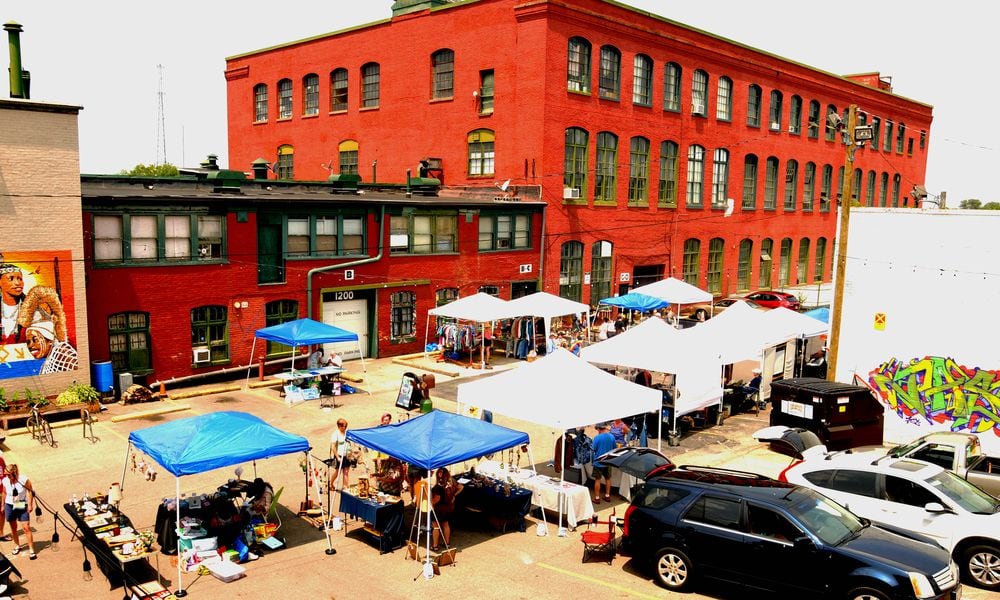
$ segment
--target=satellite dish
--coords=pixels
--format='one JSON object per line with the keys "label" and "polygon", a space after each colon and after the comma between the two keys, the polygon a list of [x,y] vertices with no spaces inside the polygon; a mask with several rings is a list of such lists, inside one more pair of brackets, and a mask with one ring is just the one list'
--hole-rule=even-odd
{"label": "satellite dish", "polygon": [[495,183],[495,184],[501,191],[506,192],[511,183],[511,179],[507,179],[507,180],[502,183],[503,184]]}

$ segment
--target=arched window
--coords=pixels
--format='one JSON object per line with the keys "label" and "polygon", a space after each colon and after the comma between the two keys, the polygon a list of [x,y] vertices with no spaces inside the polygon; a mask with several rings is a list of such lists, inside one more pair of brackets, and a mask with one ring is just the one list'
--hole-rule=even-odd
{"label": "arched window", "polygon": [[374,62],[365,64],[361,68],[362,89],[361,104],[361,108],[374,108],[379,106],[380,100],[380,65]]}
{"label": "arched window", "polygon": [[721,283],[722,279],[724,256],[724,240],[721,238],[712,238],[709,244],[709,248],[707,278],[707,291],[716,295],[721,294],[722,290]]}
{"label": "arched window", "polygon": [[826,117],[824,121],[825,133],[825,140],[832,142],[836,141],[836,128],[834,124],[837,121],[831,117],[839,117],[836,105],[830,104],[827,107]]}
{"label": "arched window", "polygon": [[289,79],[283,79],[278,82],[279,100],[279,119],[288,119],[292,117],[293,111],[292,81]]}
{"label": "arched window", "polygon": [[807,121],[808,131],[808,137],[811,139],[818,139],[820,128],[821,114],[820,103],[816,100],[811,100],[809,106],[808,123]]}
{"label": "arched window", "polygon": [[697,286],[699,285],[700,272],[700,240],[695,238],[690,238],[684,241],[682,263],[682,279],[687,283]]}
{"label": "arched window", "polygon": [[814,267],[814,282],[821,282],[824,280],[825,272],[825,265],[826,259],[825,257],[827,241],[825,237],[819,237],[817,240]]}
{"label": "arched window", "polygon": [[747,118],[747,125],[753,127],[760,127],[762,96],[762,91],[761,87],[755,84],[751,84],[748,89]]}
{"label": "arched window", "polygon": [[692,82],[692,114],[702,116],[707,115],[708,75],[706,71],[698,69],[694,71]]}
{"label": "arched window", "polygon": [[338,68],[331,72],[330,76],[331,94],[331,112],[342,112],[348,109],[348,70],[343,68]]}
{"label": "arched window", "polygon": [[714,151],[713,167],[712,203],[712,208],[719,209],[723,209],[727,208],[728,194],[729,162],[729,153],[727,149],[719,148]]}
{"label": "arched window", "polygon": [[643,137],[633,137],[630,143],[630,155],[628,201],[629,206],[648,206],[649,153],[650,141]]}
{"label": "arched window", "polygon": [[875,206],[876,178],[876,174],[874,170],[868,171],[866,194],[865,198],[866,198],[865,204],[868,206]]}
{"label": "arched window", "polygon": [[739,249],[737,277],[737,291],[745,291],[749,290],[752,265],[752,251],[753,243],[751,239],[745,238],[740,242]]}
{"label": "arched window", "polygon": [[599,241],[592,244],[591,261],[591,273],[590,306],[598,306],[601,300],[611,296],[613,244],[609,241]]}
{"label": "arched window", "polygon": [[582,283],[583,243],[578,241],[569,241],[562,244],[561,249],[560,276],[560,296],[575,301],[581,301]]}
{"label": "arched window", "polygon": [[758,180],[758,157],[753,154],[747,154],[744,159],[743,197],[742,198],[741,208],[747,210],[752,210],[756,208],[756,199]]}
{"label": "arched window", "polygon": [[676,142],[670,140],[661,142],[660,159],[660,173],[659,178],[658,201],[659,206],[666,207],[677,207],[677,185],[678,163],[678,153],[679,147]]}
{"label": "arched window", "polygon": [[432,98],[435,99],[453,98],[454,86],[454,51],[450,49],[442,49],[433,53],[431,57],[432,69]]}
{"label": "arched window", "polygon": [[686,207],[703,207],[704,168],[705,150],[701,145],[690,145],[688,155],[687,190]]}
{"label": "arched window", "polygon": [[790,212],[796,210],[796,195],[798,187],[798,162],[793,159],[789,159],[786,164],[784,199],[783,207],[786,212]]}
{"label": "arched window", "polygon": [[791,238],[783,238],[780,245],[779,266],[779,286],[785,287],[789,285],[790,279],[792,246],[792,242]]}
{"label": "arched window", "polygon": [[903,153],[905,144],[906,132],[906,126],[904,122],[898,123],[896,139],[896,153]]}
{"label": "arched window", "polygon": [[338,145],[339,165],[339,174],[358,174],[359,146],[358,142],[354,140],[344,140]]}
{"label": "arched window", "polygon": [[618,137],[609,132],[600,132],[597,137],[597,150],[595,180],[595,201],[616,202],[616,193],[617,153]]}
{"label": "arched window", "polygon": [[814,162],[807,162],[805,169],[803,189],[802,208],[803,211],[812,211],[814,202],[815,190],[816,166]]}
{"label": "arched window", "polygon": [[887,172],[882,172],[880,177],[879,198],[879,202],[878,206],[884,207],[888,206],[888,198],[889,176]]}
{"label": "arched window", "polygon": [[398,342],[412,341],[415,335],[416,297],[416,293],[409,291],[400,291],[390,294],[390,317],[391,341]]}
{"label": "arched window", "polygon": [[758,287],[762,289],[770,289],[772,280],[773,252],[773,240],[769,238],[764,238],[761,243],[760,261],[758,277]]}
{"label": "arched window", "polygon": [[678,63],[670,62],[665,65],[664,70],[664,110],[679,112],[681,104],[682,76],[682,69]]}
{"label": "arched window", "polygon": [[789,114],[789,120],[788,133],[795,135],[801,134],[802,117],[803,101],[801,97],[797,95],[793,95],[790,101]]}
{"label": "arched window", "polygon": [[867,146],[868,149],[877,151],[879,148],[879,141],[881,138],[881,118],[876,116],[871,116],[872,126],[872,141]]}
{"label": "arched window", "polygon": [[717,120],[731,121],[732,117],[732,104],[733,82],[729,77],[723,76],[719,78],[717,91],[716,116]]}
{"label": "arched window", "polygon": [[567,90],[589,94],[591,82],[591,45],[586,39],[579,37],[569,38],[568,47],[567,74]]}
{"label": "arched window", "polygon": [[783,94],[778,90],[772,90],[770,97],[769,120],[769,129],[772,131],[780,131],[783,114]]}
{"label": "arched window", "polygon": [[309,116],[318,115],[319,111],[319,76],[314,73],[306,75],[303,79],[303,99],[304,115]]}
{"label": "arched window", "polygon": [[637,105],[646,106],[650,106],[652,99],[652,75],[653,63],[652,59],[645,55],[641,54],[637,54],[634,59],[633,80],[633,103]]}
{"label": "arched window", "polygon": [[768,210],[775,210],[776,208],[778,189],[778,180],[779,162],[776,157],[772,156],[766,160],[765,178],[764,199],[763,209]]}
{"label": "arched window", "polygon": [[608,45],[601,47],[601,58],[599,76],[599,96],[605,99],[616,100],[620,99],[621,57],[620,51],[613,46]]}
{"label": "arched window", "polygon": [[863,197],[862,178],[862,171],[860,168],[854,170],[853,177],[853,186],[852,201],[857,201]]}
{"label": "arched window", "polygon": [[565,129],[564,182],[564,188],[576,191],[570,192],[568,200],[573,200],[575,195],[577,199],[586,199],[586,189],[588,158],[588,147],[589,135],[586,130],[575,127]]}
{"label": "arched window", "polygon": [[798,260],[796,278],[796,284],[802,284],[809,282],[808,274],[810,242],[809,238],[801,238],[799,245]]}
{"label": "arched window", "polygon": [[285,179],[289,180],[294,179],[294,148],[290,145],[282,145],[278,147],[278,158],[277,162],[276,175],[278,179]]}
{"label": "arched window", "polygon": [[494,175],[494,132],[487,129],[481,129],[470,132],[468,136],[468,173],[469,177],[488,176]]}
{"label": "arched window", "polygon": [[254,88],[254,122],[266,122],[268,119],[268,86],[262,83],[256,85]]}
{"label": "arched window", "polygon": [[820,212],[829,212],[832,197],[833,169],[832,165],[828,164],[823,166],[820,196]]}
{"label": "arched window", "polygon": [[893,176],[892,191],[892,207],[899,207],[900,205],[901,177],[898,173]]}

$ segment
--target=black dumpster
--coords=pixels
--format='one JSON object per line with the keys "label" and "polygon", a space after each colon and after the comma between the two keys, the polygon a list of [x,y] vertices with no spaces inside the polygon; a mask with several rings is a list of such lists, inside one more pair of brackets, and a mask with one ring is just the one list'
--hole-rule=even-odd
{"label": "black dumpster", "polygon": [[871,445],[881,445],[883,441],[883,406],[867,387],[813,378],[803,377],[779,381],[772,383],[770,396],[772,404],[770,424],[804,428],[815,433],[831,451]]}

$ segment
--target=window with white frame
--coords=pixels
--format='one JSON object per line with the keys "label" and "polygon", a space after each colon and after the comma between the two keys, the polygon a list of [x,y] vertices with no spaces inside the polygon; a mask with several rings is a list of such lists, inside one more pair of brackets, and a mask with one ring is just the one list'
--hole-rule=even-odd
{"label": "window with white frame", "polygon": [[292,81],[289,79],[283,79],[278,83],[279,99],[279,119],[288,119],[292,117],[293,113],[293,98]]}
{"label": "window with white frame", "polygon": [[469,177],[488,176],[494,175],[494,132],[486,129],[479,129],[469,133],[467,140],[468,146],[468,173]]}
{"label": "window with white frame", "polygon": [[598,306],[601,300],[611,297],[612,264],[613,244],[609,241],[603,240],[595,242],[592,246],[591,257],[591,273],[590,306]]}
{"label": "window with white frame", "polygon": [[303,79],[303,95],[304,115],[309,116],[318,115],[319,111],[319,75],[312,73],[307,75]]}
{"label": "window with white frame", "polygon": [[714,153],[712,180],[713,178],[712,191],[712,208],[719,209],[726,209],[728,200],[729,159],[729,151],[723,148],[717,148]]}
{"label": "window with white frame", "polygon": [[262,83],[256,85],[254,88],[254,122],[266,122],[268,119],[268,86]]}

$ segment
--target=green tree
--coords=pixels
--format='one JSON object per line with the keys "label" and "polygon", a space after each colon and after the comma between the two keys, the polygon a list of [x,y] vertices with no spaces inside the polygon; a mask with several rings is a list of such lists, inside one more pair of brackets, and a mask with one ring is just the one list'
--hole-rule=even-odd
{"label": "green tree", "polygon": [[995,201],[991,201],[986,203],[982,205],[982,209],[989,210],[1000,210],[1000,202]]}
{"label": "green tree", "polygon": [[959,207],[963,209],[978,209],[983,208],[981,200],[975,199],[967,199],[961,201]]}
{"label": "green tree", "polygon": [[167,177],[176,176],[180,173],[177,167],[169,163],[159,164],[145,164],[139,163],[130,170],[123,169],[119,173],[119,175],[145,177]]}

